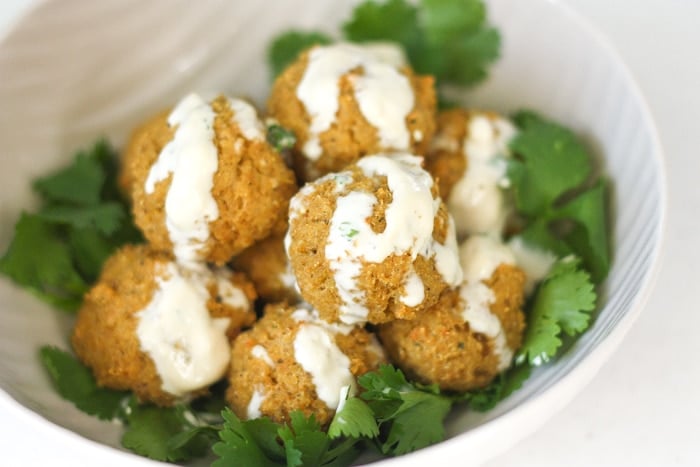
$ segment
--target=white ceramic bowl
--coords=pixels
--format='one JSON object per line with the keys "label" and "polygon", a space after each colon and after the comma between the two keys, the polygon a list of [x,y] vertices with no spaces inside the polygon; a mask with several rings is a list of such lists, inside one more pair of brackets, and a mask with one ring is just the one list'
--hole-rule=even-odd
{"label": "white ceramic bowl", "polygon": [[[28,180],[66,162],[72,151],[104,135],[120,145],[131,127],[152,112],[170,104],[189,90],[219,90],[263,101],[269,82],[264,60],[264,49],[271,36],[291,25],[329,30],[347,16],[351,2],[265,1],[105,0],[46,1],[33,8],[0,43],[0,250],[5,250],[20,210],[33,204]],[[459,463],[482,461],[505,449],[538,427],[582,389],[621,340],[640,311],[651,287],[660,247],[665,201],[665,186],[661,152],[652,120],[634,81],[606,41],[565,6],[548,0],[490,0],[490,15],[504,38],[503,56],[488,82],[468,95],[470,104],[508,112],[523,107],[536,109],[573,127],[598,152],[613,183],[613,266],[602,293],[602,306],[591,329],[555,363],[537,371],[524,387],[487,414],[457,412],[448,420],[448,441],[387,463],[404,465],[460,459]],[[3,279],[0,283],[0,412],[22,417],[40,435],[60,440],[69,458],[98,465],[154,465],[150,461],[119,451],[119,427],[85,416],[55,394],[37,361],[37,349],[45,343],[66,347],[71,317],[52,310]]]}

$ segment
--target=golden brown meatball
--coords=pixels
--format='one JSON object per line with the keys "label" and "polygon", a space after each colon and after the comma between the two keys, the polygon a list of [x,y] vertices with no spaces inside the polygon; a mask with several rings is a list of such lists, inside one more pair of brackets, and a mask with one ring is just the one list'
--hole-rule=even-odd
{"label": "golden brown meatball", "polygon": [[315,307],[325,321],[352,324],[368,322],[375,324],[396,319],[413,319],[417,314],[433,305],[444,290],[461,282],[461,272],[452,222],[437,194],[437,189],[428,173],[420,167],[421,157],[395,154],[391,156],[377,155],[367,156],[340,173],[327,175],[305,186],[292,200],[290,207],[290,226],[286,239],[287,252],[303,298]]}
{"label": "golden brown meatball", "polygon": [[[516,266],[501,264],[483,284],[493,292],[494,300],[489,307],[490,312],[497,321],[488,323],[488,318],[478,317],[482,323],[471,323],[465,319],[465,308],[471,305],[465,301],[465,285],[459,290],[446,292],[433,307],[412,321],[398,320],[381,325],[377,331],[391,362],[401,368],[410,378],[425,384],[438,384],[442,390],[465,391],[485,386],[499,373],[509,366],[513,353],[520,347],[524,328],[524,316],[522,312],[524,273]],[[475,331],[474,324],[484,327],[491,335]]]}
{"label": "golden brown meatball", "polygon": [[304,53],[275,80],[268,103],[268,111],[281,125],[290,129],[296,134],[295,165],[300,178],[307,181],[327,173],[340,170],[365,155],[390,150],[408,151],[424,155],[435,129],[436,99],[433,76],[416,76],[401,57],[401,52],[393,50],[387,45],[370,47],[343,43],[330,46],[317,46]]}
{"label": "golden brown meatball", "polygon": [[289,303],[296,303],[301,299],[295,288],[296,280],[291,270],[284,247],[284,234],[280,235],[274,235],[253,245],[232,259],[232,266],[237,270],[244,272],[254,284],[258,296],[269,303],[285,301]]}
{"label": "golden brown meatball", "polygon": [[173,251],[178,260],[189,262],[207,261],[221,265],[256,241],[267,237],[286,212],[289,199],[296,190],[294,175],[285,165],[281,157],[265,140],[264,128],[251,105],[241,100],[220,96],[209,103],[193,94],[184,98],[172,112],[160,114],[135,132],[124,157],[125,166],[120,178],[122,186],[131,186],[135,222],[155,249]]}
{"label": "golden brown meatball", "polygon": [[[252,287],[241,275],[219,270],[215,273],[200,271],[185,271],[174,264],[169,256],[142,246],[125,246],[107,260],[97,283],[86,295],[78,315],[71,339],[74,350],[81,361],[91,368],[100,386],[121,390],[132,390],[140,400],[166,406],[184,398],[205,394],[208,386],[224,375],[229,358],[224,359],[220,374],[211,376],[212,381],[194,381],[194,387],[183,390],[180,385],[166,391],[166,382],[162,377],[160,360],[155,359],[150,346],[143,338],[152,335],[143,324],[164,325],[165,342],[161,343],[166,352],[172,345],[172,358],[190,362],[185,370],[195,374],[208,371],[209,361],[202,363],[201,355],[189,347],[192,338],[215,336],[214,343],[222,343],[228,353],[229,340],[236,336],[242,327],[250,325],[256,319],[250,305],[255,296]],[[207,330],[206,334],[172,332],[172,320],[176,321],[175,332],[179,322],[196,329],[198,325]],[[212,345],[210,350],[205,342],[204,357],[217,349]],[[176,306],[181,296],[188,300],[182,300],[182,309]],[[173,287],[164,284],[174,285],[177,289],[173,296]]]}
{"label": "golden brown meatball", "polygon": [[245,420],[265,415],[278,422],[288,422],[291,411],[300,410],[308,417],[313,413],[320,424],[327,425],[334,415],[344,388],[348,386],[356,390],[356,378],[385,362],[384,354],[373,335],[360,327],[330,325],[320,320],[314,312],[304,308],[295,309],[282,304],[266,306],[264,316],[248,331],[241,334],[234,343],[231,360],[230,384],[226,397],[228,402],[236,414]]}
{"label": "golden brown meatball", "polygon": [[508,185],[505,158],[509,156],[508,143],[515,133],[515,129],[510,122],[494,112],[459,109],[452,109],[439,113],[438,118],[438,130],[431,143],[431,148],[426,159],[426,168],[435,178],[439,186],[441,196],[455,220],[458,236],[462,237],[473,234],[501,234],[510,210],[509,203],[502,190]]}

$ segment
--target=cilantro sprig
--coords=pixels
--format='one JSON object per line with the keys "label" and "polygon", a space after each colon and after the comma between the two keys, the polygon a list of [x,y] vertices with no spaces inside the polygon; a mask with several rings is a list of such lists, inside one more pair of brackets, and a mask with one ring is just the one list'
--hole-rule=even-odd
{"label": "cilantro sprig", "polygon": [[116,155],[105,141],[99,141],[89,151],[79,152],[69,166],[34,182],[33,187],[42,199],[42,204],[36,213],[22,213],[16,226],[13,239],[6,252],[0,259],[0,272],[41,299],[60,309],[74,311],[79,307],[83,295],[96,278],[105,259],[121,244],[140,240],[140,235],[127,214],[129,210],[116,185]]}
{"label": "cilantro sprig", "polygon": [[[434,75],[438,83],[465,86],[473,85],[487,77],[489,67],[500,55],[500,37],[498,31],[487,23],[485,6],[482,0],[421,0],[417,5],[406,0],[395,0],[379,1],[369,0],[358,5],[354,10],[351,17],[342,27],[345,39],[356,42],[381,41],[392,41],[401,45],[416,72]],[[295,60],[299,53],[314,44],[325,44],[331,41],[327,35],[319,32],[304,32],[294,30],[281,35],[273,41],[268,51],[268,59],[273,75],[277,76],[286,66]]]}
{"label": "cilantro sprig", "polygon": [[122,445],[138,454],[157,460],[166,461],[180,461],[202,456],[208,452],[216,437],[218,425],[206,422],[188,406],[182,405],[166,408],[140,404],[129,392],[107,389],[98,386],[90,370],[69,353],[52,346],[45,346],[40,349],[40,360],[58,393],[82,411],[106,421],[120,421],[126,426],[122,439]]}
{"label": "cilantro sprig", "polygon": [[226,422],[220,434],[221,441],[214,445],[213,450],[220,458],[213,466],[220,467],[233,464],[270,466],[277,465],[302,466],[347,466],[359,455],[362,444],[372,441],[384,455],[401,455],[435,443],[444,439],[444,419],[451,407],[453,399],[440,394],[436,387],[422,387],[408,382],[402,372],[389,365],[383,365],[377,371],[368,373],[359,378],[358,383],[364,390],[359,397],[348,398],[336,414],[326,433],[312,416],[307,418],[300,412],[292,412],[290,424],[276,424],[264,418],[255,420],[243,421],[227,408],[223,413]]}
{"label": "cilantro sprig", "polygon": [[602,179],[591,181],[593,170],[593,161],[587,150],[571,130],[527,110],[516,114],[513,119],[520,130],[509,145],[516,156],[509,161],[509,175],[517,211],[524,218],[526,225],[520,235],[526,243],[553,252],[562,257],[572,253],[581,258],[585,267],[590,273],[595,283],[600,283],[607,275],[610,265],[607,217],[607,203],[606,186]]}
{"label": "cilantro sprig", "polygon": [[112,390],[98,387],[90,370],[83,365],[70,354],[55,347],[45,346],[40,349],[40,359],[58,393],[65,399],[71,402],[79,409],[88,414],[103,420],[112,420],[119,417],[123,402],[130,394],[126,392]]}
{"label": "cilantro sprig", "polygon": [[297,30],[291,30],[276,37],[270,45],[268,49],[268,63],[271,69],[273,77],[278,75],[289,65],[293,62],[302,51],[314,45],[324,45],[332,42],[331,38],[324,33],[313,31],[309,32]]}
{"label": "cilantro sprig", "polygon": [[378,371],[365,374],[359,378],[360,385],[367,390],[360,395],[368,404],[376,416],[382,433],[377,442],[381,452],[390,455],[401,455],[427,446],[443,440],[445,436],[444,421],[452,405],[452,399],[442,395],[436,386],[420,387],[407,381],[403,373],[389,365],[382,365]]}
{"label": "cilantro sprig", "polygon": [[562,332],[570,336],[579,334],[588,328],[592,312],[595,308],[596,294],[588,273],[580,267],[580,260],[574,257],[566,257],[556,263],[539,288],[532,305],[522,346],[519,352],[518,361],[526,361],[531,365],[539,365],[552,359],[562,344],[561,336]]}

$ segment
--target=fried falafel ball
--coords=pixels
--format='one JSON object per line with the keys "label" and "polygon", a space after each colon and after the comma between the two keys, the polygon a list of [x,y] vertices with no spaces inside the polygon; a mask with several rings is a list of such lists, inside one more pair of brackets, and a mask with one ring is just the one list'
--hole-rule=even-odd
{"label": "fried falafel ball", "polygon": [[253,245],[234,257],[231,264],[237,270],[246,274],[253,283],[259,297],[269,303],[273,303],[285,301],[292,304],[299,302],[301,298],[296,288],[296,280],[293,274],[284,249],[284,234],[280,235],[274,235]]}
{"label": "fried falafel ball", "polygon": [[237,253],[269,235],[286,212],[289,199],[296,190],[294,175],[286,166],[281,157],[265,140],[265,129],[254,108],[245,101],[221,96],[207,102],[194,93],[183,98],[171,112],[160,114],[135,132],[124,157],[126,166],[121,175],[121,184],[131,187],[135,223],[155,249],[173,252],[178,261],[187,263],[210,262],[222,265]]}
{"label": "fried falafel ball", "polygon": [[251,419],[266,416],[277,422],[289,422],[291,411],[300,410],[307,417],[313,414],[320,425],[328,426],[340,402],[357,391],[356,378],[375,369],[387,359],[373,334],[360,327],[329,324],[319,319],[315,311],[304,307],[296,308],[281,304],[266,306],[264,316],[248,331],[241,334],[234,343],[231,357],[230,384],[226,396],[227,401],[237,415],[243,419]]}
{"label": "fried falafel ball", "polygon": [[173,262],[168,255],[141,245],[123,247],[107,260],[97,282],[84,298],[71,338],[73,349],[80,360],[92,370],[99,386],[120,390],[132,390],[141,401],[167,406],[182,400],[206,394],[208,386],[220,379],[228,368],[231,341],[243,327],[251,325],[256,318],[251,304],[255,297],[254,287],[241,275],[222,268],[211,271],[204,266],[199,270],[185,269]]}
{"label": "fried falafel ball", "polygon": [[517,131],[510,121],[493,112],[476,111],[461,109],[452,109],[438,114],[438,130],[431,143],[431,148],[426,160],[426,168],[438,181],[441,196],[455,220],[458,236],[462,238],[472,234],[502,234],[510,209],[509,201],[503,191],[508,185],[506,170],[506,158],[510,156],[508,144]]}
{"label": "fried falafel ball", "polygon": [[304,186],[290,202],[290,226],[284,242],[302,297],[317,309],[323,320],[348,324],[380,323],[399,318],[411,319],[434,304],[445,289],[459,285],[462,275],[459,263],[453,223],[437,193],[437,188],[429,174],[421,168],[422,157],[406,154],[365,156],[342,172],[330,174]]}
{"label": "fried falafel ball", "polygon": [[507,247],[488,237],[471,237],[460,248],[466,282],[457,290],[449,291],[442,295],[438,303],[412,321],[398,320],[378,326],[378,334],[391,362],[398,366],[410,377],[424,384],[437,384],[442,390],[465,391],[486,386],[502,371],[509,367],[514,353],[521,345],[525,323],[523,310],[525,274],[514,263],[514,257]]}
{"label": "fried falafel ball", "polygon": [[268,102],[268,112],[283,126],[296,133],[295,166],[300,179],[309,181],[327,173],[341,170],[364,155],[388,151],[407,151],[422,155],[426,153],[435,128],[436,97],[433,76],[416,76],[409,66],[400,48],[394,45],[378,43],[363,45],[340,43],[332,45],[313,47],[304,53],[278,77],[273,85]]}

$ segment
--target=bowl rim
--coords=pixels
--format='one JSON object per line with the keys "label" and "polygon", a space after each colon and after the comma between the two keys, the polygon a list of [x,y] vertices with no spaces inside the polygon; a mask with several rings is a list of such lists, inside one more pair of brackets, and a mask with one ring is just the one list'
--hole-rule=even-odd
{"label": "bowl rim", "polygon": [[[371,463],[378,466],[411,465],[423,465],[437,460],[437,456],[449,459],[468,444],[480,445],[479,456],[460,460],[473,465],[486,461],[516,445],[520,441],[536,431],[574,399],[592,380],[625,337],[649,300],[660,272],[667,237],[668,191],[664,151],[651,109],[630,69],[608,37],[572,6],[562,0],[537,0],[557,8],[606,54],[628,86],[631,94],[640,107],[641,120],[648,131],[652,155],[658,171],[658,206],[659,221],[654,230],[655,242],[650,256],[651,262],[641,279],[639,291],[620,320],[600,342],[576,364],[540,393],[486,422],[441,442],[399,457],[382,459]],[[68,446],[78,447],[95,461],[99,460],[108,465],[122,465],[126,462],[143,466],[171,465],[89,439],[46,418],[22,404],[0,387],[0,411],[15,416],[41,435],[54,437],[56,441]],[[17,30],[18,26],[42,8],[57,0],[35,0],[12,20],[0,35],[0,47]],[[508,433],[509,443],[494,443],[488,441],[502,438],[504,431]]]}

